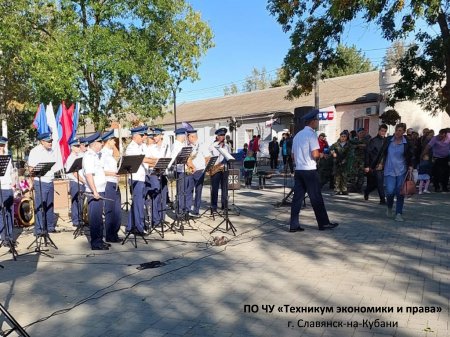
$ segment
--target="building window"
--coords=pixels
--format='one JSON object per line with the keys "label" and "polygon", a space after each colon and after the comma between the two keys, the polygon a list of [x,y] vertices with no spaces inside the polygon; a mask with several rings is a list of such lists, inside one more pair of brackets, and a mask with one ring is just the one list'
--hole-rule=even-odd
{"label": "building window", "polygon": [[252,139],[254,134],[254,130],[252,129],[247,129],[245,130],[246,136],[245,142],[247,143]]}
{"label": "building window", "polygon": [[369,118],[361,117],[363,118],[355,118],[354,121],[354,130],[358,130],[357,129],[362,127],[363,128],[367,131],[369,131]]}

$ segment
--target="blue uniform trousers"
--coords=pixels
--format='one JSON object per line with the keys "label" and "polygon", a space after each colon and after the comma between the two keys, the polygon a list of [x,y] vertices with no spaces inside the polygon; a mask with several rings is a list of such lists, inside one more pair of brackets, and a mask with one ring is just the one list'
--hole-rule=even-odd
{"label": "blue uniform trousers", "polygon": [[148,191],[146,190],[145,182],[141,181],[133,181],[132,192],[132,203],[131,210],[129,214],[126,231],[131,231],[133,224],[133,220],[134,222],[135,228],[138,232],[143,233],[144,229],[144,200]]}
{"label": "blue uniform trousers", "polygon": [[105,237],[106,241],[118,241],[118,233],[120,229],[121,221],[121,198],[120,191],[118,188],[118,184],[113,182],[108,181],[106,185],[105,192],[105,198],[114,200],[113,201],[107,200],[104,201],[105,215]]}
{"label": "blue uniform trousers", "polygon": [[204,170],[196,170],[192,175],[188,175],[187,193],[186,202],[186,206],[188,210],[192,210],[193,214],[198,214],[200,209],[201,203],[201,196],[203,187],[204,177]]}
{"label": "blue uniform trousers", "polygon": [[295,175],[294,192],[291,209],[290,228],[294,229],[299,227],[299,216],[302,203],[307,192],[311,202],[319,228],[320,228],[330,223],[321,192],[321,189],[319,177],[317,170],[295,170]]}
{"label": "blue uniform trousers", "polygon": [[186,206],[187,196],[188,195],[184,194],[188,192],[188,185],[189,181],[188,177],[189,176],[184,173],[177,173],[176,188],[177,186],[177,198],[178,202],[179,212],[186,212],[189,210]]}
{"label": "blue uniform trousers", "polygon": [[[90,230],[91,248],[101,248],[103,245],[103,233],[104,229],[103,220],[103,214],[104,200],[100,199],[96,200],[93,196],[88,196],[88,215]],[[100,191],[99,195],[105,198],[105,193]]]}
{"label": "blue uniform trousers", "polygon": [[[73,225],[74,226],[79,226],[79,225],[82,221],[82,214],[78,214],[80,209],[82,212],[83,198],[79,198],[78,189],[78,183],[75,181],[70,180],[69,187],[70,194],[71,198],[71,217]],[[85,192],[85,186],[81,183],[80,182],[79,190],[81,194]]]}
{"label": "blue uniform trousers", "polygon": [[156,225],[160,224],[162,220],[161,203],[161,188],[159,178],[155,175],[147,175],[146,181],[148,192],[148,198],[150,199],[152,207],[152,225]]}
{"label": "blue uniform trousers", "polygon": [[218,197],[218,193],[219,187],[220,187],[222,191],[221,195],[221,198],[222,208],[224,207],[225,203],[227,187],[226,184],[227,184],[227,180],[225,177],[225,172],[222,171],[215,174],[211,177],[211,207],[214,211],[215,210],[217,209]]}
{"label": "blue uniform trousers", "polygon": [[[46,216],[47,222],[47,230],[52,232],[55,228],[54,201],[54,186],[53,182],[48,183],[44,182],[39,183],[39,180],[35,179],[33,185],[35,190],[34,195],[36,218],[35,226],[34,231],[35,235],[39,235],[43,232],[44,228],[44,221],[43,214],[41,210],[41,205],[43,205],[43,209]],[[43,203],[41,200],[41,185],[42,187],[42,195]]]}
{"label": "blue uniform trousers", "polygon": [[[13,239],[13,219],[12,215],[13,195],[13,191],[10,189],[6,190],[2,189],[1,191],[3,203],[3,209],[0,213],[0,239],[2,240],[9,239]],[[6,226],[4,225],[6,220]],[[4,216],[2,215],[4,211]]]}

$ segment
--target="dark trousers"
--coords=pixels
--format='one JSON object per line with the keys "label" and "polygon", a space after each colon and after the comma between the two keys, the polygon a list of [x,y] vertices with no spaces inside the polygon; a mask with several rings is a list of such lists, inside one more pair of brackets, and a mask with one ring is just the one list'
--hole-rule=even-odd
{"label": "dark trousers", "polygon": [[[89,215],[88,215],[90,230],[91,248],[101,248],[103,244],[103,233],[104,229],[103,220],[103,213],[104,201],[101,199],[96,200],[93,196],[88,196],[88,211]],[[103,192],[98,193],[101,197],[105,197],[105,193]]]}
{"label": "dark trousers", "polygon": [[188,212],[189,210],[186,206],[186,202],[188,198],[187,196],[189,180],[186,175],[187,174],[178,172],[177,174],[176,187],[177,193],[178,211],[182,213],[184,212]]}
{"label": "dark trousers", "polygon": [[[53,182],[48,183],[42,182],[39,185],[39,180],[35,178],[33,185],[35,190],[34,195],[35,205],[36,219],[34,231],[35,235],[40,235],[44,230],[44,218],[43,214],[44,212],[47,222],[47,230],[52,231],[55,229],[54,201],[54,187]],[[40,210],[42,205],[43,212]],[[40,190],[42,185],[42,191]],[[41,193],[42,195],[42,201],[41,198]]]}
{"label": "dark trousers", "polygon": [[121,223],[121,197],[120,192],[118,188],[118,184],[113,182],[108,181],[106,185],[105,192],[105,198],[113,200],[104,200],[105,218],[105,237],[106,241],[117,241]]}
{"label": "dark trousers", "polygon": [[141,233],[143,232],[144,228],[144,200],[146,195],[145,182],[141,181],[133,181],[132,192],[132,204],[128,219],[126,230],[130,232],[133,227],[133,223],[135,225],[134,229]]}
{"label": "dark trousers", "polygon": [[77,181],[74,181],[70,180],[69,184],[69,188],[71,199],[71,217],[73,225],[74,226],[79,226],[82,221],[82,212],[81,214],[78,212],[82,211],[83,200],[80,196],[78,192],[82,193],[81,194],[85,192],[85,187],[81,182],[79,185],[79,190]]}
{"label": "dark trousers", "polygon": [[278,167],[278,153],[274,154],[270,154],[270,165],[271,169],[277,169]]}
{"label": "dark trousers", "polygon": [[367,175],[367,184],[364,194],[369,195],[373,190],[377,189],[380,200],[385,200],[384,179],[384,171],[382,170],[372,170],[374,171],[370,171]]}
{"label": "dark trousers", "polygon": [[211,206],[212,210],[217,209],[218,200],[218,196],[219,186],[222,190],[221,197],[222,209],[225,205],[225,201],[226,197],[227,185],[226,187],[227,180],[225,177],[225,172],[222,171],[217,173],[211,177]]}
{"label": "dark trousers", "polygon": [[203,186],[204,178],[204,170],[197,170],[191,175],[187,176],[188,181],[187,188],[186,208],[189,210],[192,208],[193,214],[198,214],[200,209],[201,203],[201,198]]}
{"label": "dark trousers", "polygon": [[[13,193],[12,189],[1,189],[2,200],[3,202],[2,208],[0,211],[0,239],[2,240],[9,239],[13,240],[13,227],[12,208],[14,200],[13,199]],[[6,226],[4,225],[6,221]]]}
{"label": "dark trousers", "polygon": [[290,173],[292,173],[294,172],[293,167],[293,163],[291,155],[283,155],[284,172],[288,173],[286,164],[287,165],[289,166]]}
{"label": "dark trousers", "polygon": [[447,185],[448,185],[449,174],[448,157],[444,158],[435,158],[435,160],[433,164],[433,184],[436,190],[442,188],[444,191],[448,189]]}
{"label": "dark trousers", "polygon": [[158,225],[163,221],[163,214],[162,212],[163,206],[161,203],[161,196],[162,198],[161,189],[161,184],[159,179],[157,175],[150,175],[146,177],[147,199],[147,203],[151,204],[151,208],[152,212],[151,211],[152,222],[151,220],[153,226]]}
{"label": "dark trousers", "polygon": [[245,185],[247,186],[251,186],[252,182],[253,170],[245,170],[244,173],[245,181]]}
{"label": "dark trousers", "polygon": [[323,199],[317,170],[296,170],[295,173],[294,194],[291,209],[290,226],[291,230],[300,227],[299,220],[299,215],[306,191],[308,193],[316,218],[319,228],[320,228],[330,223]]}

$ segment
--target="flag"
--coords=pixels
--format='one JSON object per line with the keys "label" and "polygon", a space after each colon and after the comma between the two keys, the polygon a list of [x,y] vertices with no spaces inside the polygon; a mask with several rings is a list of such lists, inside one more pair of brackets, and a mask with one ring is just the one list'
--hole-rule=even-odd
{"label": "flag", "polygon": [[61,127],[61,136],[59,140],[59,144],[60,146],[63,164],[65,164],[66,160],[70,153],[70,148],[68,143],[73,131],[73,123],[72,121],[74,109],[74,103],[68,109],[65,105],[64,100],[61,105],[62,112],[60,116],[59,123]]}
{"label": "flag", "polygon": [[45,107],[43,103],[42,102],[39,106],[34,119],[33,123],[33,127],[38,130],[37,131],[39,135],[40,134],[50,132],[50,129],[47,122],[46,112]]}
{"label": "flag", "polygon": [[73,113],[73,122],[72,131],[71,135],[69,139],[69,142],[75,138],[76,136],[78,125],[80,110],[80,104],[78,103],[75,104],[75,109]]}
{"label": "flag", "polygon": [[59,141],[58,128],[54,113],[53,107],[51,102],[47,105],[46,112],[46,116],[49,128],[52,133],[52,140],[53,138],[52,148],[56,155],[56,163],[53,168],[54,171],[58,171],[62,169],[63,169],[63,165],[60,147],[59,145]]}
{"label": "flag", "polygon": [[62,135],[62,127],[60,121],[61,121],[62,111],[62,104],[60,104],[60,105],[57,112],[56,116],[56,120],[58,133],[58,142],[59,144],[59,139],[61,139]]}

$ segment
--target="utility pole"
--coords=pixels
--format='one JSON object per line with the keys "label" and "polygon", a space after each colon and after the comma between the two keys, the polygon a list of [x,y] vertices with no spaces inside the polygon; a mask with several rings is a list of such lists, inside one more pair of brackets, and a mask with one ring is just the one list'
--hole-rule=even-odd
{"label": "utility pole", "polygon": [[318,70],[316,74],[316,78],[314,86],[315,100],[315,108],[318,109],[319,109],[320,102],[319,89],[319,82],[321,77],[322,67],[320,63],[319,66]]}

